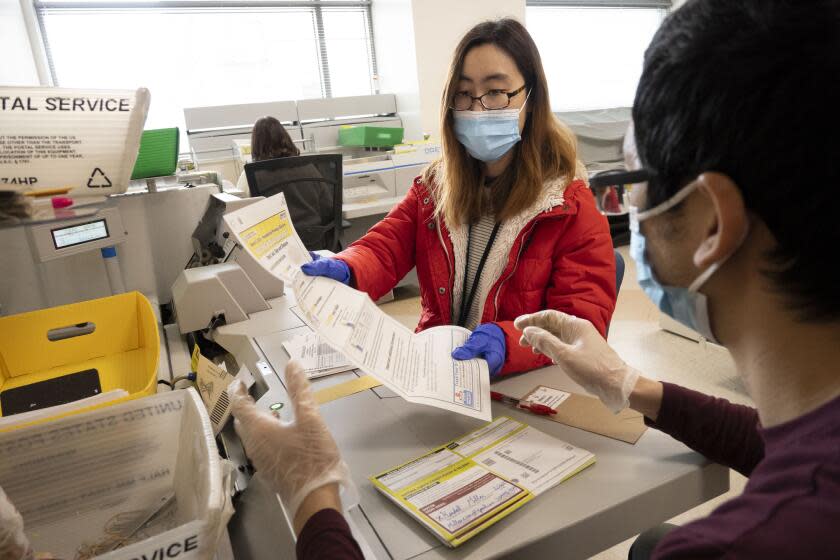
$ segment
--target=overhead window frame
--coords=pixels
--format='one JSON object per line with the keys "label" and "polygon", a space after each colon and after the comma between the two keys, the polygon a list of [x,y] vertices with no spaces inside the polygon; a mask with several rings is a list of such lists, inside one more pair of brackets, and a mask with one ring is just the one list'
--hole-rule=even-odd
{"label": "overhead window frame", "polygon": [[99,0],[89,1],[79,0],[73,1],[33,0],[32,4],[44,49],[51,86],[61,86],[55,66],[50,45],[44,17],[48,12],[75,11],[118,11],[141,10],[159,11],[163,9],[190,10],[235,9],[239,10],[277,8],[299,8],[312,10],[318,54],[322,97],[331,99],[333,89],[328,58],[327,37],[325,33],[323,17],[324,9],[363,9],[368,45],[368,61],[370,65],[372,82],[371,87],[372,94],[380,94],[377,78],[378,72],[372,21],[372,0],[145,0],[115,1]]}
{"label": "overhead window frame", "polygon": [[669,0],[526,0],[526,6],[533,7],[591,7],[614,8],[638,8],[661,9],[671,10],[673,7],[673,1]]}

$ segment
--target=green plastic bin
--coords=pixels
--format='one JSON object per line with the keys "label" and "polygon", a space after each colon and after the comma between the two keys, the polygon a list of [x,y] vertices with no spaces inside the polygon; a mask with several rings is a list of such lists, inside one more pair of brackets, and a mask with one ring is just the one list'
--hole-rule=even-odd
{"label": "green plastic bin", "polygon": [[155,129],[143,131],[138,156],[131,176],[131,180],[172,175],[175,171],[177,165],[179,145],[179,128],[173,128]]}
{"label": "green plastic bin", "polygon": [[371,126],[359,125],[357,126],[344,126],[339,129],[339,145],[343,146],[364,147],[390,147],[402,143],[404,133],[404,129],[399,127],[377,127]]}

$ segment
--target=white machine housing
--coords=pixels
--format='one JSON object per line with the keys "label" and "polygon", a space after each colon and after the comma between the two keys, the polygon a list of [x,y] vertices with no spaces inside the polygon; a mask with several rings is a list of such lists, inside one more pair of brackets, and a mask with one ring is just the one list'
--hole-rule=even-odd
{"label": "white machine housing", "polygon": [[[214,193],[208,201],[205,212],[192,234],[193,246],[197,255],[201,257],[212,243],[223,251],[217,261],[238,263],[242,268],[264,298],[269,299],[282,296],[284,292],[284,283],[264,269],[250,254],[238,247],[223,219],[225,215],[263,199],[264,197],[241,198],[227,193]],[[215,264],[216,258],[211,262]]]}
{"label": "white machine housing", "polygon": [[183,270],[172,287],[172,295],[179,331],[183,334],[208,328],[219,318],[224,317],[225,323],[235,323],[247,320],[252,313],[269,310],[270,306],[241,267],[232,263],[222,263],[208,266]]}

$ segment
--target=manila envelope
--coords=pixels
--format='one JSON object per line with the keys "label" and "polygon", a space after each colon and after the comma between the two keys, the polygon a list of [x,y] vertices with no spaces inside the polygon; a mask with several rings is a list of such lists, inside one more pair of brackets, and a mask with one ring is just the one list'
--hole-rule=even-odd
{"label": "manila envelope", "polygon": [[[568,397],[557,406],[555,415],[548,415],[544,417],[556,422],[629,443],[634,445],[647,429],[642,413],[627,408],[614,415],[598,398],[572,393]],[[540,386],[527,393],[521,400],[526,401]]]}

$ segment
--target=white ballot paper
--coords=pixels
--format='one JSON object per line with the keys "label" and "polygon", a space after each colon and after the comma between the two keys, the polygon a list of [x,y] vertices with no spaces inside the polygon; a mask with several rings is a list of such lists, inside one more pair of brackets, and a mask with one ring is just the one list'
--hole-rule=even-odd
{"label": "white ballot paper", "polygon": [[334,348],[316,333],[306,333],[285,341],[282,344],[289,356],[300,363],[309,379],[317,378],[356,369],[342,353]]}
{"label": "white ballot paper", "polygon": [[439,326],[416,334],[380,310],[367,294],[328,278],[307,276],[300,271],[300,266],[312,260],[294,229],[283,195],[279,194],[226,215],[224,219],[242,247],[253,255],[262,266],[292,287],[299,307],[320,336],[358,368],[377,379],[407,401],[436,407],[488,421],[492,418],[491,409],[489,372],[485,359],[461,360],[451,359],[451,352],[467,340],[471,331],[455,326]]}

